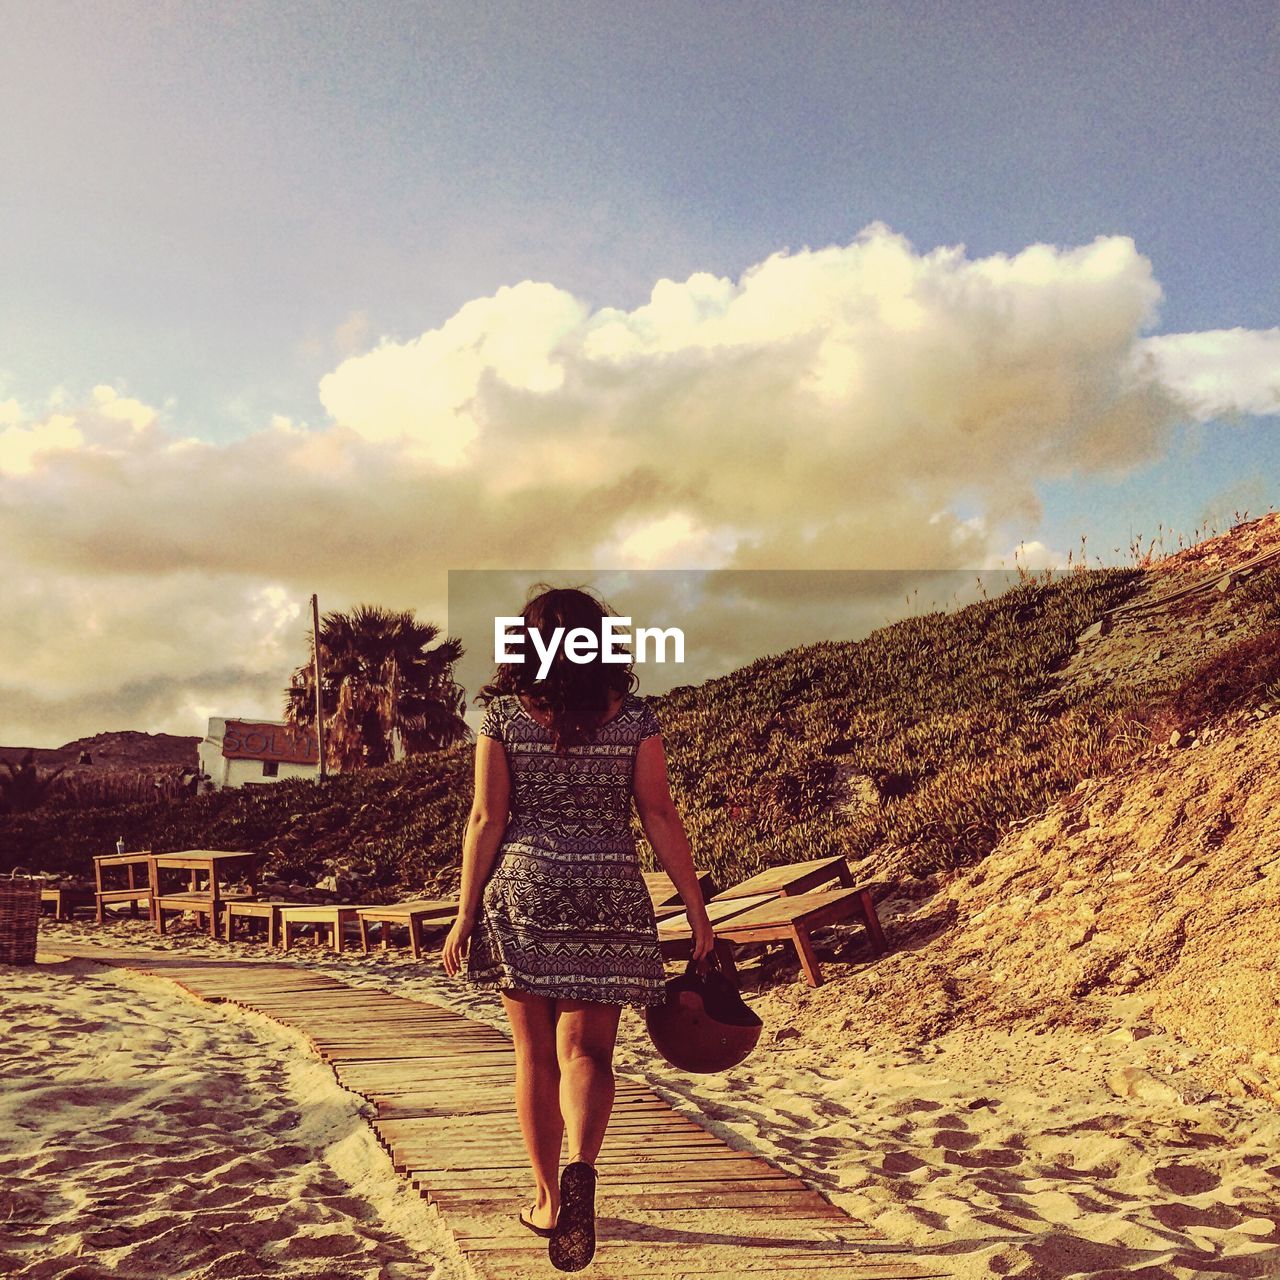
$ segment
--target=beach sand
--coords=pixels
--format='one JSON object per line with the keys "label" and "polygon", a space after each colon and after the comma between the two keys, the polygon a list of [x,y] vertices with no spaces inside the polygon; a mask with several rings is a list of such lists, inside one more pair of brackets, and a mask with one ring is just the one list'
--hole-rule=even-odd
{"label": "beach sand", "polygon": [[338,1085],[330,1069],[309,1052],[301,1036],[257,1015],[199,1001],[168,982],[78,959],[4,968],[0,1001],[0,1275],[13,1280],[94,1280],[106,1276],[199,1280],[260,1276],[388,1280],[459,1280],[463,1273],[454,1248],[427,1205],[395,1172],[364,1118],[367,1103]]}
{"label": "beach sand", "polygon": [[[620,1071],[643,1077],[681,1112],[816,1185],[850,1213],[962,1280],[987,1276],[1172,1278],[1280,1275],[1280,1111],[1261,1099],[1209,1096],[1190,1102],[1163,1085],[1188,1052],[1165,1035],[1091,1035],[1072,1028],[955,1031],[914,1049],[795,1034],[815,993],[791,981],[753,998],[768,1028],[759,1049],[736,1070],[719,1076],[683,1076],[657,1058],[634,1011],[623,1015],[617,1061]],[[368,1270],[340,1274],[448,1275],[424,1260],[415,1271],[397,1250],[432,1247],[398,1218],[395,1233],[377,1234],[347,1206],[375,1204],[383,1224],[392,1222],[381,1205],[394,1201],[376,1145],[356,1163],[382,1172],[336,1191],[331,1168],[298,1154],[279,1172],[298,1216],[276,1249],[335,1233],[351,1251],[368,1250]],[[296,961],[350,982],[432,1000],[497,1026],[506,1026],[498,998],[445,977],[435,956],[416,963],[403,951],[334,954],[307,944],[290,953]],[[227,1084],[245,1150],[227,1161],[259,1159],[276,1139],[265,1128],[289,1123],[305,1081],[328,1071],[299,1052],[277,1052],[269,1065],[258,1059],[253,1083]],[[102,1016],[92,994],[41,992],[42,974],[26,979],[27,1023],[40,1027],[63,1018],[82,1033],[63,1041],[46,1034],[56,1059],[119,1082],[133,1049],[105,1048],[95,1028]],[[253,1018],[163,996],[161,980],[147,980],[146,996],[198,1025],[199,1053],[159,1038],[149,1051],[182,1053],[195,1090],[197,1063],[223,1055],[228,1073],[254,1059],[244,1046],[272,1043]],[[102,930],[86,924],[47,925],[42,944],[56,950],[57,939],[160,947],[223,957],[227,946],[185,928],[162,942],[143,923],[121,922]],[[79,1124],[115,1124],[116,1141],[144,1142],[156,1162],[166,1158],[148,1115],[131,1102],[115,1121],[109,1099],[67,1116]],[[95,1196],[132,1194],[135,1214],[151,1192],[131,1186],[107,1153],[84,1171],[80,1204]],[[35,1182],[57,1188],[62,1177],[56,1152],[38,1167]],[[289,1132],[287,1143],[309,1152],[331,1149],[324,1137]],[[219,1166],[209,1166],[208,1194],[228,1195]],[[341,1141],[353,1143],[350,1104],[342,1104]],[[62,1230],[90,1235],[67,1206]],[[265,956],[260,944],[235,943],[240,955]],[[166,1206],[171,1231],[194,1230]],[[1114,1081],[1133,1080],[1133,1096],[1117,1097]],[[143,1176],[141,1152],[127,1162],[130,1177]],[[327,1106],[346,1098],[329,1077]],[[111,990],[143,980],[102,979]],[[157,1011],[143,1025],[173,1026]],[[104,1213],[97,1230],[117,1220]]]}

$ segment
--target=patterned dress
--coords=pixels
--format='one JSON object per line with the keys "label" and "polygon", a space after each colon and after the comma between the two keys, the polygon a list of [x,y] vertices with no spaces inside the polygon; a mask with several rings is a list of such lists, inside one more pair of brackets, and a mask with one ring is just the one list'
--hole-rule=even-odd
{"label": "patterned dress", "polygon": [[564,757],[554,754],[552,733],[527,712],[516,695],[506,695],[489,702],[479,732],[503,743],[511,775],[509,818],[469,944],[466,974],[471,983],[513,988],[545,996],[641,1007],[664,1000],[665,978],[652,905],[643,880],[630,820],[634,764],[638,743],[661,732],[655,714],[646,701],[628,693],[619,712]]}

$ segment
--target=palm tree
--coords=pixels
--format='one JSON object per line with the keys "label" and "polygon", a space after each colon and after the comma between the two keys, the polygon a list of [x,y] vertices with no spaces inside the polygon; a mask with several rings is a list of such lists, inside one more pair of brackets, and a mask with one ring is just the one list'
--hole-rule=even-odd
{"label": "palm tree", "polygon": [[33,811],[41,805],[48,795],[55,780],[68,767],[64,764],[41,777],[35,765],[33,752],[28,749],[17,767],[9,759],[2,762],[9,771],[8,777],[0,777],[0,813],[24,813]]}
{"label": "palm tree", "polygon": [[[397,738],[406,755],[432,751],[466,738],[470,733],[462,717],[465,707],[463,692],[453,679],[453,666],[464,653],[460,642],[452,637],[428,648],[441,635],[436,625],[416,620],[412,611],[394,611],[362,604],[349,613],[331,612],[321,617],[320,634],[326,761],[338,771],[383,764],[393,757]],[[285,718],[299,727],[315,725],[314,662],[310,662],[294,671],[286,695]]]}

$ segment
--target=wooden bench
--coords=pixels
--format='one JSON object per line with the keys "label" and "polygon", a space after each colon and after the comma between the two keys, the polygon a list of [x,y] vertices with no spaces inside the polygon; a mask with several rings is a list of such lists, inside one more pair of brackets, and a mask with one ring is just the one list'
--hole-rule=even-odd
{"label": "wooden bench", "polygon": [[394,927],[407,927],[411,952],[414,959],[421,958],[423,929],[430,927],[448,927],[456,916],[459,904],[456,899],[426,899],[356,908],[362,950],[366,953],[370,950],[369,928],[371,924],[379,925],[379,939],[382,949],[388,949],[390,929]]}
{"label": "wooden bench", "polygon": [[291,904],[250,899],[226,901],[225,912],[225,939],[229,942],[234,940],[237,921],[243,921],[248,925],[255,921],[265,921],[268,946],[275,947],[280,944],[280,911],[283,907],[307,904]]}
{"label": "wooden bench", "polygon": [[[119,904],[128,904],[130,917],[138,918],[140,904],[147,905],[149,918],[154,919],[150,870],[150,850],[131,853],[94,856],[96,921],[101,926],[105,921],[105,908]],[[106,881],[121,867],[127,872],[127,887],[108,887]],[[139,883],[139,868],[143,883]]]}
{"label": "wooden bench", "polygon": [[833,882],[854,888],[854,879],[844,856],[831,856],[814,860],[777,865],[766,869],[751,877],[716,894],[716,898],[721,900],[751,896],[756,894],[772,892],[785,896],[805,893]]}
{"label": "wooden bench", "polygon": [[94,895],[81,889],[62,886],[41,889],[41,909],[47,904],[52,904],[54,918],[59,921],[71,921],[77,909],[92,902]]}
{"label": "wooden bench", "polygon": [[[721,935],[722,924],[734,916],[771,902],[779,896],[775,892],[729,900],[713,900],[707,903],[708,916],[717,935],[716,954],[730,974],[736,971],[731,947]],[[687,914],[683,912],[658,922],[658,936],[663,958],[687,958],[691,952],[692,934]]]}
{"label": "wooden bench", "polygon": [[253,901],[252,892],[245,890],[223,890],[215,901],[207,890],[195,890],[164,892],[153,897],[153,917],[156,921],[158,930],[162,935],[166,930],[164,912],[192,914],[197,928],[205,928],[207,923],[213,936],[217,937],[218,918],[232,902]]}
{"label": "wooden bench", "polygon": [[[684,909],[683,901],[668,873],[661,871],[643,873],[645,883],[655,914],[655,918],[659,921],[681,914]],[[699,872],[698,881],[705,900],[709,899],[715,890],[711,872]]]}
{"label": "wooden bench", "polygon": [[336,952],[342,952],[344,929],[359,924],[358,907],[354,905],[336,904],[310,904],[306,905],[283,905],[279,907],[280,939],[283,950],[289,950],[293,943],[295,930],[302,924],[317,924],[329,933],[331,948]]}
{"label": "wooden bench", "polygon": [[811,986],[822,985],[821,973],[811,939],[812,932],[819,928],[856,917],[863,921],[874,950],[879,954],[887,949],[869,888],[854,886],[820,890],[791,895],[779,895],[770,901],[756,905],[715,925],[718,938],[735,943],[790,941],[796,949],[805,978]]}

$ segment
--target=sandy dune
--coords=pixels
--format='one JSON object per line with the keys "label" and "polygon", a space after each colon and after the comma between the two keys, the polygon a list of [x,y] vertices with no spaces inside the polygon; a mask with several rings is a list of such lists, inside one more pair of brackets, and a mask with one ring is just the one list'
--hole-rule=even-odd
{"label": "sandy dune", "polygon": [[362,1101],[338,1086],[329,1068],[307,1053],[300,1038],[259,1017],[199,1002],[169,983],[104,968],[85,960],[4,969],[0,1017],[0,1276],[26,1279],[92,1280],[106,1276],[195,1280],[264,1276],[378,1280],[453,1280],[461,1274],[428,1207],[396,1175],[361,1115]]}
{"label": "sandy dune", "polygon": [[[768,1042],[740,1068],[722,1077],[683,1077],[655,1058],[639,1018],[624,1015],[618,1065],[645,1077],[682,1111],[821,1187],[850,1212],[965,1280],[991,1276],[1189,1279],[1200,1276],[1280,1276],[1280,1112],[1260,1100],[1213,1097],[1194,1103],[1171,1099],[1152,1086],[1149,1097],[1118,1098],[1107,1082],[1125,1070],[1158,1081],[1183,1050],[1166,1036],[1092,1036],[1076,1030],[955,1032],[917,1051],[819,1042],[803,1037]],[[308,945],[293,953],[298,960],[347,980],[434,999],[496,1025],[504,1024],[498,1001],[445,978],[434,959],[414,964],[403,951],[338,957]],[[785,984],[760,1002],[770,1026],[799,1022],[813,993],[799,984]],[[152,943],[145,926],[122,923],[104,932],[82,925],[49,927],[46,938]],[[226,951],[203,935],[184,931],[166,945],[215,956]],[[263,954],[258,945],[235,944],[242,954]]]}

